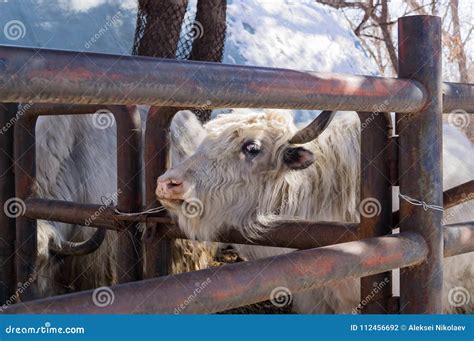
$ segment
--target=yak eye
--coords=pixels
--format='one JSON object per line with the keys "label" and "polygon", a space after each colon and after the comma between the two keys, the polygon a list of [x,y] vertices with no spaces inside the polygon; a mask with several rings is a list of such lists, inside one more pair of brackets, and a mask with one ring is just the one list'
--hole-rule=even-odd
{"label": "yak eye", "polygon": [[259,141],[248,141],[247,143],[246,141],[242,147],[242,152],[246,155],[252,157],[254,157],[258,155],[261,151],[261,145]]}

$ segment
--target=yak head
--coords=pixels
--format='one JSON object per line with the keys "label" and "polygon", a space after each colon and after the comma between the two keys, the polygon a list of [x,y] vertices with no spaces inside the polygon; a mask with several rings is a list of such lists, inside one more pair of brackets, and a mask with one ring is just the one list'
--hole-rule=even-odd
{"label": "yak head", "polygon": [[172,167],[157,179],[156,197],[177,220],[180,227],[189,238],[207,240],[227,228],[240,228],[247,235],[252,234],[255,221],[264,216],[277,215],[279,208],[286,204],[298,204],[285,202],[289,200],[284,194],[290,181],[305,185],[300,177],[314,161],[314,153],[303,144],[296,144],[291,140],[299,135],[290,115],[273,113],[233,114],[221,115],[203,126],[190,111],[180,111],[174,118],[170,126]]}

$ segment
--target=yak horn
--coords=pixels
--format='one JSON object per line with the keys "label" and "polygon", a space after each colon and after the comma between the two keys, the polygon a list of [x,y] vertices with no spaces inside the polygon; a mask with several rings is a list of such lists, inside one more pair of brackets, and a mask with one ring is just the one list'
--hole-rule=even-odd
{"label": "yak horn", "polygon": [[92,253],[98,249],[101,245],[105,238],[107,233],[107,229],[103,228],[97,228],[93,235],[87,241],[79,242],[63,241],[60,246],[50,240],[49,247],[50,252],[56,255],[61,256],[80,256]]}
{"label": "yak horn", "polygon": [[327,127],[332,120],[336,112],[337,111],[322,111],[310,124],[296,132],[294,136],[290,140],[290,144],[303,144],[311,141],[317,138]]}

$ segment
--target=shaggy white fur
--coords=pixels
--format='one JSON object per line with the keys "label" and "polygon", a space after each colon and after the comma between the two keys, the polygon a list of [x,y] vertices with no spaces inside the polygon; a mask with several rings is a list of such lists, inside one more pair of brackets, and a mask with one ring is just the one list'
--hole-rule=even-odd
{"label": "shaggy white fur", "polygon": [[[52,199],[101,204],[101,197],[113,198],[117,190],[116,178],[109,174],[116,174],[116,156],[114,152],[116,144],[116,136],[115,127],[100,129],[94,126],[92,115],[79,116],[41,116],[38,121],[36,131],[37,174],[36,179],[36,192],[39,197]],[[84,290],[116,282],[115,259],[117,255],[113,246],[117,238],[116,232],[109,231],[103,245],[94,253],[86,256],[61,258],[50,256],[48,242],[53,239],[59,246],[62,241],[82,241],[88,239],[96,229],[84,226],[80,227],[56,222],[38,221],[38,254],[37,265],[39,290],[42,296],[54,295],[77,290]]]}
{"label": "shaggy white fur", "polygon": [[[116,125],[101,130],[94,123],[92,114],[76,116],[40,116],[36,128],[37,173],[35,190],[38,197],[86,203],[103,204],[103,198],[116,199],[117,186],[116,173]],[[95,232],[95,228],[39,220],[38,225],[38,252],[37,263],[38,285],[41,297],[111,285],[117,283],[116,244],[118,235],[115,231],[108,231],[107,236],[99,249],[93,253],[86,256],[52,257],[49,251],[48,244],[52,241],[59,245],[64,241],[85,241]],[[214,247],[201,243],[186,241],[175,241],[173,249],[173,259],[172,270],[176,273],[206,268],[214,253]]]}
{"label": "shaggy white fur", "polygon": [[[314,163],[305,169],[297,170],[291,169],[283,161],[286,149],[290,148],[288,142],[296,130],[290,115],[282,113],[232,114],[218,116],[203,127],[190,111],[182,111],[175,116],[171,128],[173,159],[181,162],[164,174],[163,178],[178,179],[187,183],[184,199],[199,199],[202,204],[202,212],[200,216],[185,214],[179,202],[161,201],[177,219],[180,227],[191,238],[208,240],[230,226],[240,227],[242,232],[251,238],[261,233],[264,227],[279,219],[304,219],[318,221],[332,221],[359,222],[359,185],[360,123],[355,113],[339,113],[324,133],[316,140],[303,146],[314,154]],[[351,313],[360,300],[359,279],[348,279],[337,284],[294,296],[294,306],[299,313]],[[472,145],[461,133],[450,127],[445,127],[444,156],[445,189],[472,179],[474,167],[472,160],[466,160],[465,156],[472,153]],[[464,286],[471,294],[474,290],[474,252],[446,259],[444,290],[445,312],[452,312],[456,309],[448,303],[447,295],[454,286]],[[293,250],[263,247],[238,246],[241,253],[249,259],[259,258],[292,251]],[[459,208],[447,209],[446,216],[452,222],[473,220],[474,214],[472,201]],[[261,147],[260,154],[250,158],[243,152],[242,146],[249,141],[257,141]],[[455,216],[450,216],[450,211],[457,209]],[[472,311],[472,303],[465,310]],[[395,291],[399,290],[396,282]]]}

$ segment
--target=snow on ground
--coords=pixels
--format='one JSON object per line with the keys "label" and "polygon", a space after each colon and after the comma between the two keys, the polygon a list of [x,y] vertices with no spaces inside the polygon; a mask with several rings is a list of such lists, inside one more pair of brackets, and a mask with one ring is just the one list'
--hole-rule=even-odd
{"label": "snow on ground", "polygon": [[358,39],[337,11],[313,2],[281,2],[279,6],[275,6],[275,2],[269,1],[232,1],[228,6],[228,33],[225,54],[225,61],[231,63],[291,68],[302,70],[314,70],[324,72],[339,72],[365,74],[375,74],[375,65],[370,65],[369,57],[363,51]]}

